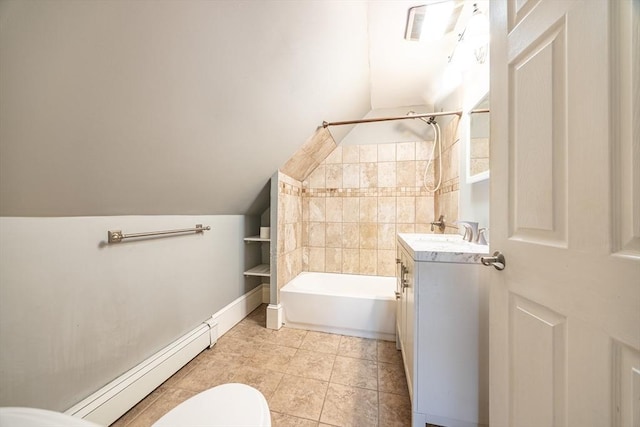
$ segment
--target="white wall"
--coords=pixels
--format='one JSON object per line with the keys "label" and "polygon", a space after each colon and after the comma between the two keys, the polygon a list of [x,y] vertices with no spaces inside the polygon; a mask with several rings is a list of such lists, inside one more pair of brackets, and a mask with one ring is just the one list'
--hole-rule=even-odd
{"label": "white wall", "polygon": [[[0,369],[0,406],[31,406],[63,411],[196,326],[220,309],[256,286],[260,282],[243,278],[243,270],[260,262],[260,253],[255,254],[256,259],[248,259],[242,237],[258,232],[260,216],[113,216],[108,217],[40,218],[0,217]],[[194,227],[197,223],[212,226],[207,232],[106,245],[107,230],[121,229],[125,233]]]}
{"label": "white wall", "polygon": [[[352,145],[410,142],[421,141],[427,139],[433,139],[433,133],[430,126],[424,122],[418,119],[366,123],[355,125],[350,131],[342,140],[341,145],[345,146]],[[417,105],[413,106],[390,108],[380,108],[369,111],[363,118],[395,117],[406,116],[408,112],[412,111],[416,113],[428,113],[434,111],[432,106],[428,105]],[[330,127],[332,133],[334,128]]]}
{"label": "white wall", "polygon": [[[86,1],[66,0],[4,0],[0,2],[0,196],[0,216],[85,216],[147,214],[260,214],[269,203],[254,205],[272,174],[288,160],[324,120],[332,121],[361,116],[370,110],[367,17],[367,2],[188,0]],[[348,130],[336,129],[334,137],[340,139]]]}

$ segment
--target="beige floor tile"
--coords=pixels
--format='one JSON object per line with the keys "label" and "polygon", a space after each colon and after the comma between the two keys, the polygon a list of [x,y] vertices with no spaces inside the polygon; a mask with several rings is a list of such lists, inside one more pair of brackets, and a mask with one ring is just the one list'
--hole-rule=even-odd
{"label": "beige floor tile", "polygon": [[376,391],[330,383],[320,419],[321,422],[340,426],[378,426],[378,394]]}
{"label": "beige floor tile", "polygon": [[341,336],[337,335],[313,331],[309,331],[306,335],[300,347],[301,349],[326,353],[336,354],[339,346]]}
{"label": "beige floor tile", "polygon": [[337,356],[333,368],[330,380],[331,383],[335,383],[357,387],[366,388],[372,390],[378,390],[378,373],[377,362],[368,360]]}
{"label": "beige floor tile", "polygon": [[408,396],[408,388],[405,373],[402,365],[383,363],[379,363],[378,368],[378,377],[379,391],[384,392],[397,394],[405,396]]}
{"label": "beige floor tile", "polygon": [[209,368],[204,366],[200,369],[193,370],[172,385],[172,388],[177,388],[190,391],[194,393],[198,393],[213,387],[230,382],[233,376],[233,372],[242,365],[227,365],[227,368],[215,367]]}
{"label": "beige floor tile", "polygon": [[250,323],[240,323],[230,330],[223,338],[227,337],[231,337],[248,341],[252,341],[261,343],[266,342],[270,342],[273,338],[272,336],[274,331],[258,324]]}
{"label": "beige floor tile", "polygon": [[230,381],[236,383],[246,384],[257,389],[268,399],[272,396],[280,382],[284,374],[279,372],[247,366],[243,366],[234,371]]}
{"label": "beige floor tile", "polygon": [[250,357],[250,364],[255,367],[285,373],[290,363],[297,351],[295,348],[280,346],[270,343],[266,343],[261,345],[259,349]]}
{"label": "beige floor tile", "polygon": [[270,341],[278,345],[295,348],[299,348],[307,334],[306,330],[295,329],[283,327],[279,330],[275,331],[274,330]]}
{"label": "beige floor tile", "polygon": [[[410,404],[400,352],[395,349],[395,342],[375,341],[324,333],[283,328],[279,332],[264,329],[266,305],[260,307],[218,340],[215,346],[202,352],[172,377],[113,424],[117,427],[147,427],[175,406],[198,392],[229,382],[239,382],[253,386],[264,394],[272,411],[273,427],[285,426],[380,426],[411,425],[406,421],[406,411]],[[375,392],[380,389],[380,396]]]}
{"label": "beige floor tile", "polygon": [[253,341],[242,337],[230,336],[226,335],[220,338],[219,338],[217,343],[212,350],[218,352],[236,356],[249,357],[249,358],[255,354],[263,343],[260,341]]}
{"label": "beige floor tile", "polygon": [[405,396],[383,392],[379,392],[379,425],[386,427],[405,427],[411,425],[411,404],[409,399]]}
{"label": "beige floor tile", "polygon": [[338,355],[343,356],[377,361],[377,341],[373,339],[369,339],[349,336],[342,336],[340,342],[338,350]]}
{"label": "beige floor tile", "polygon": [[318,423],[315,421],[310,420],[296,417],[293,416],[272,411],[271,414],[272,427],[317,427]]}
{"label": "beige floor tile", "polygon": [[294,356],[287,370],[287,373],[293,375],[318,380],[329,381],[336,356],[331,354],[315,352],[299,349]]}
{"label": "beige floor tile", "polygon": [[266,314],[267,304],[262,304],[256,309],[252,312],[244,319],[240,322],[253,323],[265,327],[266,325]]}
{"label": "beige floor tile", "polygon": [[157,388],[136,405],[132,408],[115,422],[110,426],[115,427],[123,427],[127,426],[142,412],[149,407],[152,403],[156,401],[165,390],[161,388]]}
{"label": "beige floor tile", "polygon": [[293,416],[314,420],[319,420],[328,384],[327,382],[299,377],[290,375],[285,375],[282,379],[275,393],[268,401],[271,410]]}
{"label": "beige floor tile", "polygon": [[402,356],[401,351],[396,349],[396,343],[391,341],[381,341],[381,340],[377,342],[377,354],[379,362],[392,363],[399,364],[397,363],[402,363]]}
{"label": "beige floor tile", "polygon": [[179,404],[196,394],[196,393],[187,390],[179,389],[165,389],[162,393],[150,406],[145,409],[126,426],[131,427],[148,427],[158,420],[165,414]]}

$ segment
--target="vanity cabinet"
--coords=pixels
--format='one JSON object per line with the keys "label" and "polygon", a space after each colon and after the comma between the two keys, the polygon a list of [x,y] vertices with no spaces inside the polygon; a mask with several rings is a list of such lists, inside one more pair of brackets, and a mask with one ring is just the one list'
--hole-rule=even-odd
{"label": "vanity cabinet", "polygon": [[459,235],[435,235],[399,234],[397,248],[397,344],[402,354],[412,407],[412,427],[424,427],[426,423],[450,427],[488,425],[488,292],[481,278],[485,273],[479,259],[488,252],[488,246],[465,243]]}

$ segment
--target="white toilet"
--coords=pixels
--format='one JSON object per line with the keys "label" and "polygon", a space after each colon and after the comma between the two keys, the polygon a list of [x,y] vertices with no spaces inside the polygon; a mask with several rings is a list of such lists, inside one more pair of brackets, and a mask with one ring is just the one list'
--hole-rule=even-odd
{"label": "white toilet", "polygon": [[[152,426],[154,427],[270,427],[271,423],[269,407],[263,395],[256,389],[244,384],[231,383],[215,387],[202,392],[185,401],[167,413]],[[39,427],[46,426],[83,427],[101,427],[92,422],[57,412],[33,408],[11,407],[0,408],[0,427]]]}
{"label": "white toilet", "polygon": [[197,426],[244,427],[271,427],[270,411],[265,398],[258,390],[245,384],[229,383],[206,390],[188,399],[170,411],[152,425],[155,427]]}

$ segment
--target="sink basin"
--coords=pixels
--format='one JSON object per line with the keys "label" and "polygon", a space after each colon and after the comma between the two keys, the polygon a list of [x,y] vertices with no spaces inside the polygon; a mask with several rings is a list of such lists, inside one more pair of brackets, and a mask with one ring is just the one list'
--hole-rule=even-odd
{"label": "sink basin", "polygon": [[414,260],[418,261],[472,263],[479,263],[482,256],[490,254],[488,245],[467,242],[458,234],[422,234],[402,233],[398,235],[399,242],[413,255]]}

